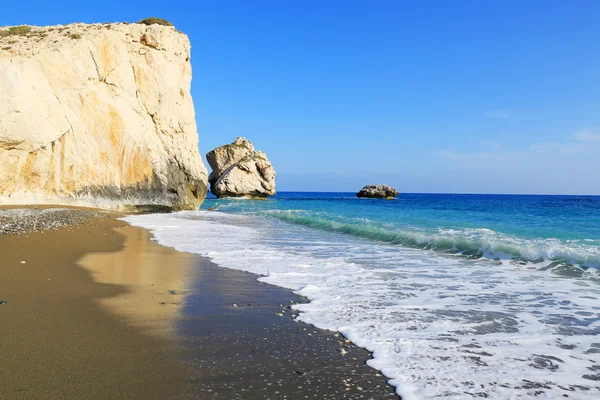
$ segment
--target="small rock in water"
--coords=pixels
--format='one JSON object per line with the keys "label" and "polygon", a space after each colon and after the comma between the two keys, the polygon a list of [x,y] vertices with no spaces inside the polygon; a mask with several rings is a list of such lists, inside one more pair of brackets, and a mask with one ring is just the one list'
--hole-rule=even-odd
{"label": "small rock in water", "polygon": [[285,315],[282,313],[274,313],[274,315],[282,317],[283,316]]}
{"label": "small rock in water", "polygon": [[7,304],[7,301],[3,300],[0,300],[0,305],[3,304]]}
{"label": "small rock in water", "polygon": [[399,194],[397,190],[387,185],[367,185],[361,189],[356,195],[357,197],[362,198],[370,198],[391,199],[395,198]]}
{"label": "small rock in water", "polygon": [[235,308],[238,308],[238,304],[233,303],[235,304],[231,305]]}

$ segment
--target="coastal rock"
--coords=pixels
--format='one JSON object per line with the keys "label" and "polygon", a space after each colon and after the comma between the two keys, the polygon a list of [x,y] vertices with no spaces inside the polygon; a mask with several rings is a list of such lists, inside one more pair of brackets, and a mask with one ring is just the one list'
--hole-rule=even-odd
{"label": "coastal rock", "polygon": [[207,171],[198,152],[198,137],[190,89],[191,79],[190,44],[187,37],[170,26],[133,24],[74,24],[65,26],[0,28],[0,204],[70,204],[115,209],[137,208],[148,205],[182,209],[195,209],[201,204],[207,191]]}
{"label": "coastal rock", "polygon": [[399,193],[396,189],[386,185],[377,184],[379,185],[367,185],[362,188],[356,195],[357,197],[362,198],[373,198],[392,199],[396,197]]}
{"label": "coastal rock", "polygon": [[265,153],[255,150],[251,142],[239,136],[233,143],[216,148],[207,154],[207,161],[213,170],[210,175],[211,192],[218,197],[239,197],[262,198],[275,194],[275,171]]}
{"label": "coastal rock", "polygon": [[208,180],[211,186],[214,185],[220,176],[231,166],[239,161],[247,155],[255,151],[254,147],[250,141],[242,137],[238,137],[233,143],[221,146],[207,153],[206,156],[208,162],[212,170],[209,176]]}

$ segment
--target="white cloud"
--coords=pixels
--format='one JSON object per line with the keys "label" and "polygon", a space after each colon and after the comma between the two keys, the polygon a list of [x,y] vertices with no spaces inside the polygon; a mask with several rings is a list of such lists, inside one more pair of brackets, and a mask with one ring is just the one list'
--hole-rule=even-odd
{"label": "white cloud", "polygon": [[530,157],[536,155],[543,157],[557,153],[565,155],[583,153],[594,153],[599,151],[600,139],[600,134],[594,133],[588,130],[583,130],[567,138],[563,141],[555,141],[535,143],[521,148],[505,148],[501,142],[485,139],[480,141],[480,149],[470,152],[461,152],[454,149],[441,151],[437,152],[439,157],[451,160],[458,161],[493,160],[506,160],[512,157]]}
{"label": "white cloud", "polygon": [[600,144],[600,134],[587,130],[583,130],[572,135],[564,141],[560,142],[546,142],[530,145],[529,150],[540,153],[561,153],[566,154],[581,153],[597,149],[597,144]]}
{"label": "white cloud", "polygon": [[550,153],[555,152],[566,154],[570,154],[583,152],[587,149],[582,144],[569,143],[547,142],[545,143],[534,144],[528,147],[531,151],[539,153]]}
{"label": "white cloud", "polygon": [[591,142],[600,143],[600,134],[591,132],[592,131],[587,130],[583,130],[583,131],[578,132],[574,135],[575,139],[584,142]]}

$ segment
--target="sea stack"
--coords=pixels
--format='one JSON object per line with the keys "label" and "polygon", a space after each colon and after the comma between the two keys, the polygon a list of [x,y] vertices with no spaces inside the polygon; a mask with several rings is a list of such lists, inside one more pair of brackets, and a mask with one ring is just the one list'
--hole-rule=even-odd
{"label": "sea stack", "polygon": [[356,195],[357,197],[362,198],[371,198],[390,199],[394,199],[399,193],[396,189],[391,187],[387,185],[377,184],[379,185],[367,185],[362,188]]}
{"label": "sea stack", "polygon": [[191,80],[190,43],[187,37],[172,26],[116,23],[112,24],[74,24],[63,26],[41,27],[25,26],[0,28],[0,204],[69,204],[114,209],[126,209],[149,205],[165,206],[174,209],[197,209],[207,193],[207,172],[198,150],[198,137],[190,88]]}
{"label": "sea stack", "polygon": [[264,153],[256,150],[249,140],[239,136],[234,142],[217,148],[207,153],[206,157],[212,171],[209,177],[210,189],[213,194],[218,197],[243,197],[263,199],[276,193],[275,188],[275,171]]}

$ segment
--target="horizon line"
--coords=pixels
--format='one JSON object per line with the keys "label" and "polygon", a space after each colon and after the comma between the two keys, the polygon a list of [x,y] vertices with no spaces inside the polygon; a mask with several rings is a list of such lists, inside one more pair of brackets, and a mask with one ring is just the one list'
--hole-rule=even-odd
{"label": "horizon line", "polygon": [[[398,196],[409,194],[410,195],[419,195],[423,194],[436,195],[484,195],[507,196],[570,196],[593,197],[600,197],[600,194],[564,194],[542,193],[483,193],[461,192],[449,193],[451,192],[401,192]],[[281,193],[331,193],[352,194],[356,194],[356,191],[324,191],[316,190],[312,191],[292,190],[283,190],[277,192],[275,196]],[[206,196],[212,195],[209,190]]]}

